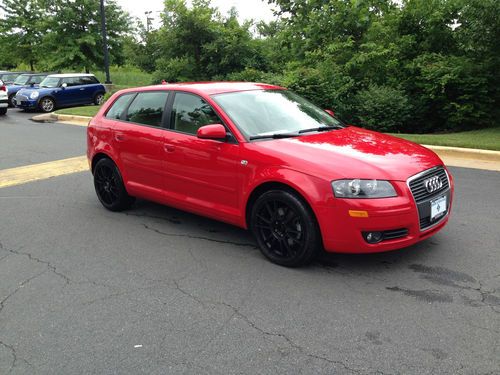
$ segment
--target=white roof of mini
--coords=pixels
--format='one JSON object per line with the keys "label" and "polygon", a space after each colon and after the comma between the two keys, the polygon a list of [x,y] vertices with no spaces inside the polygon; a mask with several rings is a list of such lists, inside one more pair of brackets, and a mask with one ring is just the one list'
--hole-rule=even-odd
{"label": "white roof of mini", "polygon": [[64,74],[50,74],[50,77],[65,78],[72,77],[74,77],[79,76],[77,77],[85,76],[89,76],[94,77],[94,75],[93,74],[79,73],[68,73]]}

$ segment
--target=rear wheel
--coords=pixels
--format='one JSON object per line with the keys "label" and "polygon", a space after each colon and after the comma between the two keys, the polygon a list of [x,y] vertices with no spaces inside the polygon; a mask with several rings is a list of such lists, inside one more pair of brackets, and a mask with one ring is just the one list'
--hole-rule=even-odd
{"label": "rear wheel", "polygon": [[0,115],[5,115],[7,112],[7,108],[0,108]]}
{"label": "rear wheel", "polygon": [[39,109],[43,112],[47,113],[52,112],[55,108],[55,102],[53,99],[46,97],[47,98],[42,98],[39,103]]}
{"label": "rear wheel", "polygon": [[99,93],[95,95],[94,100],[94,104],[97,105],[102,105],[104,101],[104,95],[103,93]]}
{"label": "rear wheel", "polygon": [[262,194],[256,201],[251,210],[250,225],[261,251],[268,259],[277,264],[289,267],[297,267],[308,263],[314,258],[321,243],[319,230],[314,215],[308,205],[297,195],[289,191],[273,190]]}
{"label": "rear wheel", "polygon": [[122,178],[116,165],[109,159],[105,158],[100,160],[96,165],[94,169],[94,185],[98,198],[105,208],[112,211],[121,211],[129,208],[135,200],[133,197],[129,196],[125,188]]}

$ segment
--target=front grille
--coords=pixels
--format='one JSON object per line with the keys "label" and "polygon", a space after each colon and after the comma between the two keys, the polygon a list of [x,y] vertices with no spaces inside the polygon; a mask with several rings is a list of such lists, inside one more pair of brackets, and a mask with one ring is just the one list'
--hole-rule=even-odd
{"label": "front grille", "polygon": [[15,98],[17,102],[18,100],[19,102],[23,101],[27,101],[28,99],[28,97],[24,95],[17,94]]}
{"label": "front grille", "polygon": [[[444,168],[440,167],[428,171],[420,175],[409,182],[409,186],[413,196],[417,204],[438,195],[449,188],[449,180]],[[427,190],[425,186],[425,181],[430,178],[436,176],[438,176],[443,185],[438,189],[430,193]]]}
{"label": "front grille", "polygon": [[404,228],[400,228],[402,229],[391,230],[383,231],[383,241],[387,240],[391,240],[399,238],[406,237],[408,234],[408,229]]}

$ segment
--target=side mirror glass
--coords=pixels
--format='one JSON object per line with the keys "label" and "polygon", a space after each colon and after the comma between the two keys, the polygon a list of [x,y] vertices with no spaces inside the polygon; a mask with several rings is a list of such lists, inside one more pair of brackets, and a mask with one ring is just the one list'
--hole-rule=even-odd
{"label": "side mirror glass", "polygon": [[64,83],[60,86],[64,89],[66,89],[68,85],[66,84],[68,83]]}
{"label": "side mirror glass", "polygon": [[333,117],[335,117],[335,114],[333,110],[329,109],[325,109],[325,113],[326,112],[329,114]]}
{"label": "side mirror glass", "polygon": [[197,137],[201,139],[224,140],[226,140],[227,136],[226,134],[226,130],[224,126],[220,124],[213,124],[211,125],[207,125],[200,127],[197,131]]}

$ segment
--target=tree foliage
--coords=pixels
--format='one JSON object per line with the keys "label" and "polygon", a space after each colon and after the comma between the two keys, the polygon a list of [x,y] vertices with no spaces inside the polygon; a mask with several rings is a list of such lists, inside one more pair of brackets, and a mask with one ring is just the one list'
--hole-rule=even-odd
{"label": "tree foliage", "polygon": [[[384,131],[425,132],[470,129],[497,125],[500,105],[500,53],[498,47],[500,36],[500,0],[264,0],[277,6],[276,20],[268,23],[240,22],[235,9],[224,15],[207,0],[166,0],[160,28],[146,31],[141,22],[131,23],[113,0],[106,0],[112,61],[117,64],[130,64],[153,74],[153,81],[237,80],[269,82],[282,85],[299,93],[325,108],[333,108],[337,114],[348,122]],[[30,0],[23,2],[4,0],[5,16],[0,22],[0,65],[8,67],[22,63],[51,68],[85,69],[102,66],[102,48],[96,0]],[[28,6],[41,14],[36,17],[23,9]]]}
{"label": "tree foliage", "polygon": [[[103,44],[101,32],[99,1],[95,0],[29,0],[25,1],[5,0],[0,7],[6,14],[0,21],[0,48],[9,52],[9,59],[13,60],[13,64],[2,63],[6,65],[28,64],[32,68],[55,70],[64,69],[87,70],[103,66]],[[122,47],[124,36],[129,30],[130,19],[117,4],[115,0],[107,0],[105,9],[109,39],[108,45],[112,62],[119,63],[123,62],[123,54]]]}

